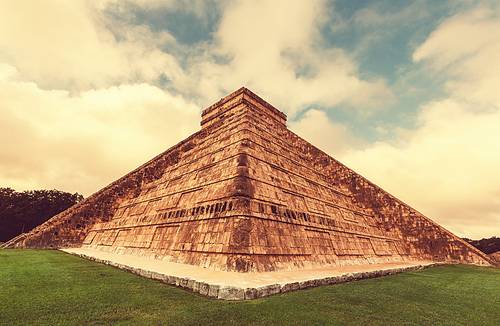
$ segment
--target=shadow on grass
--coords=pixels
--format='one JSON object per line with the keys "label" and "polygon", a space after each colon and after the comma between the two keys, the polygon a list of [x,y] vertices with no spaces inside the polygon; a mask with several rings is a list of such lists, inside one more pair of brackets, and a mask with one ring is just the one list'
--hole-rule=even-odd
{"label": "shadow on grass", "polygon": [[139,277],[114,268],[89,261],[57,251],[33,250],[0,250],[0,325],[69,325],[86,324],[95,325],[116,324],[145,325],[271,325],[496,325],[500,325],[500,269],[461,265],[447,265],[401,274],[335,285],[324,286],[251,301],[233,302],[210,300],[177,288]]}

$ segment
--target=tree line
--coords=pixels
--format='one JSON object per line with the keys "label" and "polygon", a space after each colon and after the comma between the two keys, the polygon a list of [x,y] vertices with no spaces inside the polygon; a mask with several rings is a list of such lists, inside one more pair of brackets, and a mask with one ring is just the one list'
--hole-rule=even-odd
{"label": "tree line", "polygon": [[494,236],[490,238],[484,238],[480,240],[472,240],[468,238],[463,238],[463,241],[464,240],[481,251],[487,254],[491,254],[500,251],[500,238]]}
{"label": "tree line", "polygon": [[33,190],[18,192],[11,188],[0,188],[0,242],[5,242],[13,238],[22,233],[28,232],[37,226],[43,223],[52,217],[81,201],[84,197],[77,193],[73,194],[57,190]]}

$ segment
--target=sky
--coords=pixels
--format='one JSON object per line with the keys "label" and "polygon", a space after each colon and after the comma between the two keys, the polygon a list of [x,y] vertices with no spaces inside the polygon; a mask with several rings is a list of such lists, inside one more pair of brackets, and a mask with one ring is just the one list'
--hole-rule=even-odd
{"label": "sky", "polygon": [[89,196],[200,129],[201,111],[243,85],[289,116],[287,124],[292,131],[458,236],[479,239],[500,235],[500,2],[485,0],[336,0],[253,0],[249,1],[179,0],[4,0],[0,2],[0,187],[10,187],[16,190],[55,189]]}

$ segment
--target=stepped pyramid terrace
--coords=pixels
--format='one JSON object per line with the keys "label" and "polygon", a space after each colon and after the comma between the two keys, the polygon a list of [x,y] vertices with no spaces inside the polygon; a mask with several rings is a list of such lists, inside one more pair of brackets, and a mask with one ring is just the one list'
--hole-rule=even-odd
{"label": "stepped pyramid terrace", "polygon": [[287,129],[285,115],[246,88],[241,88],[203,111],[200,130],[163,153],[30,232],[14,239],[7,244],[11,248],[77,248],[109,254],[118,254],[192,266],[209,270],[242,273],[263,273],[373,264],[409,263],[423,261],[488,265],[493,264],[487,256],[434,222]]}

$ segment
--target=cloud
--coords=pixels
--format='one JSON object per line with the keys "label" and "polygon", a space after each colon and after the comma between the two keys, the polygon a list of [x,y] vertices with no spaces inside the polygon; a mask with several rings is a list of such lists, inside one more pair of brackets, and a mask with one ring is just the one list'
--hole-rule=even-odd
{"label": "cloud", "polygon": [[[500,14],[498,6],[484,4],[469,11],[471,3],[446,4],[458,12],[445,20],[416,48],[409,64],[403,55],[394,57],[401,63],[385,62],[400,76],[406,73],[398,90],[384,79],[368,73],[365,66],[378,60],[367,60],[367,54],[392,40],[400,43],[390,49],[405,52],[429,30],[418,26],[423,17],[427,23],[434,12],[421,1],[394,9],[391,2],[363,5],[346,22],[330,3],[320,0],[239,1],[113,0],[86,1],[39,0],[0,2],[0,156],[0,183],[18,189],[54,188],[90,194],[198,130],[201,109],[242,86],[247,86],[289,116],[288,123],[293,131],[457,234],[474,237],[500,234],[500,181],[495,170],[498,165],[500,94],[497,89],[500,82]],[[380,125],[366,127],[389,140],[370,145],[352,132],[348,126],[330,121],[332,111],[341,109],[351,119],[349,124],[381,120]],[[193,37],[186,43],[175,38],[186,32],[159,26],[158,22],[173,12],[204,28],[202,37]],[[421,105],[417,114],[391,105],[397,102],[394,90],[403,98],[441,91],[435,88],[443,79],[445,95]],[[355,33],[351,47],[330,44],[327,33],[338,33],[350,37]],[[413,130],[395,126],[395,115],[418,116]],[[140,14],[152,19],[139,20]]]}
{"label": "cloud", "polygon": [[391,2],[383,1],[369,3],[366,7],[355,12],[351,18],[343,24],[344,28],[348,27],[353,29],[362,36],[356,43],[355,49],[356,57],[363,59],[370,55],[374,47],[384,44],[383,40],[393,38],[399,34],[403,34],[402,30],[416,24],[420,24],[427,19],[429,15],[429,11],[424,1],[416,1],[403,7],[399,5],[394,6]]}
{"label": "cloud", "polygon": [[439,70],[470,55],[476,54],[480,51],[484,51],[485,47],[489,44],[498,40],[500,36],[500,32],[497,27],[498,19],[494,17],[492,9],[480,8],[473,10],[457,14],[443,22],[413,54],[413,60],[417,62],[424,59],[433,59],[433,68]]}
{"label": "cloud", "polygon": [[483,7],[457,14],[442,23],[421,46],[417,48],[413,55],[413,60],[417,62],[421,61],[429,65],[429,69],[435,72],[444,71],[452,77],[446,84],[447,91],[454,97],[479,104],[478,108],[487,105],[493,105],[500,108],[500,94],[498,90],[500,79],[500,58],[498,54],[500,50],[500,9],[486,8]]}
{"label": "cloud", "polygon": [[[149,10],[156,9],[161,8],[159,7],[168,8],[169,10],[178,11],[191,12],[196,14],[197,16],[201,17],[205,15],[208,9],[209,5],[217,5],[214,0],[125,0],[127,1],[119,0],[101,0],[101,9],[105,8],[110,4],[125,5],[130,4],[134,4],[141,8],[144,8]],[[218,1],[223,3],[225,1]]]}
{"label": "cloud", "polygon": [[323,19],[324,1],[236,1],[225,9],[219,27],[215,33],[215,41],[206,53],[225,58],[223,64],[207,60],[193,66],[191,75],[199,76],[196,80],[201,93],[212,102],[218,99],[221,95],[243,86],[248,87],[287,113],[292,119],[301,111],[312,105],[331,107],[338,105],[353,107],[362,115],[369,115],[384,109],[394,101],[394,96],[383,79],[364,80],[359,77],[357,64],[341,49],[325,47],[321,34],[318,29],[319,24]]}
{"label": "cloud", "polygon": [[33,1],[28,5],[15,2],[1,3],[0,8],[0,59],[17,68],[22,79],[33,81],[42,89],[66,89],[72,93],[127,83],[145,82],[158,86],[162,77],[167,80],[169,89],[198,100],[198,104],[206,106],[242,86],[247,86],[284,110],[292,117],[313,104],[326,107],[340,105],[355,108],[360,115],[369,115],[385,109],[395,101],[394,95],[383,79],[364,80],[359,77],[358,66],[342,49],[326,48],[318,27],[324,19],[325,1],[241,1],[231,2],[221,10],[222,18],[213,34],[214,39],[193,44],[189,47],[183,46],[166,30],[153,32],[150,26],[135,24],[133,3],[146,10],[162,7],[168,10],[192,12],[201,20],[205,20],[210,2],[190,2],[186,5],[178,1],[131,2],[115,1],[88,2],[83,1]]}
{"label": "cloud", "polygon": [[[42,90],[35,83],[14,81],[4,78],[0,83],[0,110],[1,120],[0,136],[3,140],[0,149],[2,164],[0,168],[0,183],[19,189],[54,188],[69,191],[76,191],[88,195],[135,168],[199,129],[199,120],[200,108],[153,86],[142,83],[109,87],[83,92],[78,96],[72,96],[66,91]],[[11,70],[3,65],[0,71]],[[15,79],[15,75],[11,75],[11,79]]]}
{"label": "cloud", "polygon": [[362,139],[355,137],[349,129],[344,125],[337,123],[332,123],[328,118],[325,112],[317,110],[311,109],[304,114],[298,121],[293,121],[288,123],[289,128],[294,132],[315,146],[334,157],[342,156],[342,155],[355,149],[362,149],[367,146],[366,142]]}
{"label": "cloud", "polygon": [[356,171],[444,226],[463,236],[477,236],[487,230],[492,235],[500,233],[500,176],[497,171],[500,164],[500,128],[500,112],[479,115],[472,113],[468,105],[451,99],[433,102],[423,107],[419,117],[421,125],[420,129],[410,132],[406,143],[396,146],[385,143],[377,143],[372,147],[363,151],[354,151],[339,158]]}
{"label": "cloud", "polygon": [[427,72],[444,74],[448,81],[444,84],[449,97],[422,104],[419,110],[417,128],[413,130],[400,129],[399,137],[390,142],[380,142],[364,150],[347,152],[338,159],[361,174],[458,235],[476,238],[491,236],[500,234],[500,176],[497,171],[500,164],[500,96],[496,88],[500,83],[500,60],[497,54],[500,47],[500,23],[498,10],[478,8],[461,12],[443,21],[424,43],[414,51],[413,60],[422,63],[421,68]]}
{"label": "cloud", "polygon": [[[164,73],[174,80],[176,75],[182,75],[182,70],[173,56],[158,50],[158,44],[176,41],[167,32],[153,33],[143,26],[132,26],[114,21],[110,23],[110,18],[86,1],[56,1],[37,0],[28,2],[10,1],[0,3],[0,59],[18,68],[22,78],[34,81],[43,88],[70,89],[79,91],[96,87],[105,87],[125,81],[132,82],[151,81],[157,79],[160,74]],[[108,29],[109,26],[113,26],[112,30]]]}

